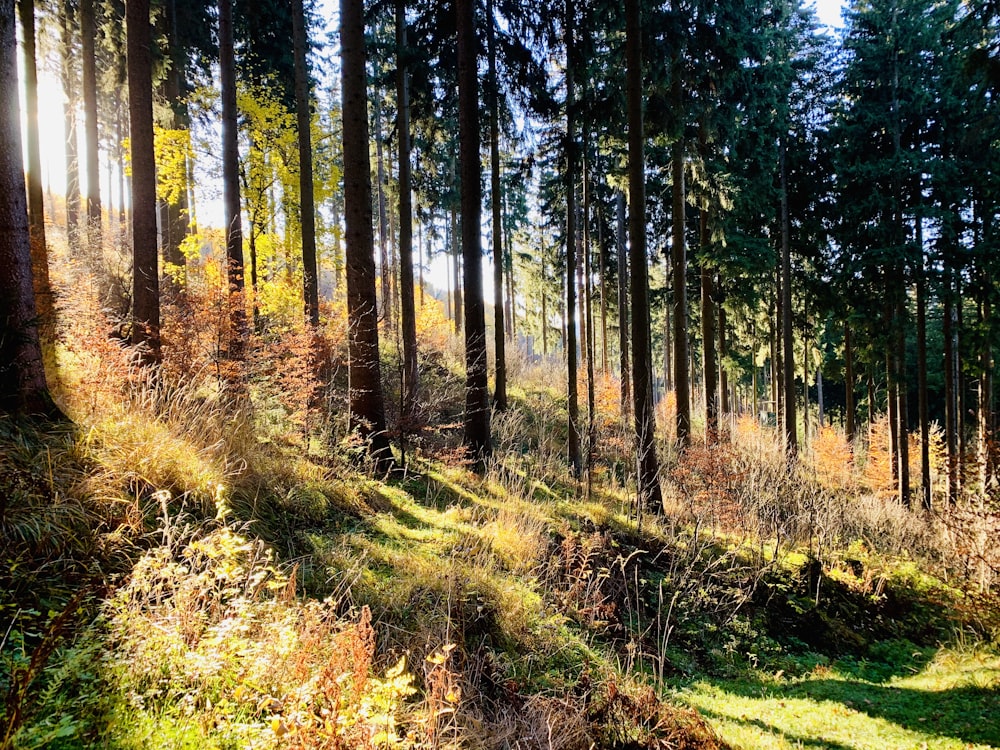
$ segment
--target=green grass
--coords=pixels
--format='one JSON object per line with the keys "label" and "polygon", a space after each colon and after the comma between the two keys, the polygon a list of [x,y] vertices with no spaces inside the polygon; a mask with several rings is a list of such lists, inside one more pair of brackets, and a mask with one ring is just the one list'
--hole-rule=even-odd
{"label": "green grass", "polygon": [[909,748],[963,750],[1000,747],[1000,655],[980,650],[971,651],[943,648],[936,651],[894,643],[871,649],[886,661],[846,659],[816,668],[801,678],[761,672],[753,678],[718,680],[700,679],[677,690],[676,699],[700,711],[729,744],[744,749],[829,748],[837,750],[887,750]]}

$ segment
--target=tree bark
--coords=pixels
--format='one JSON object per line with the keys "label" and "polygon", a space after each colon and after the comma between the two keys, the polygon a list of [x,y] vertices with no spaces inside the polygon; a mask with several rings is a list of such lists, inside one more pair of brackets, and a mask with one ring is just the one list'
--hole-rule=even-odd
{"label": "tree bark", "polygon": [[927,388],[927,339],[926,316],[926,270],[923,245],[923,220],[919,212],[915,222],[915,242],[918,253],[916,275],[917,348],[918,388],[918,417],[920,426],[921,462],[921,505],[926,511],[932,508],[932,493],[930,467],[929,424],[929,408]]}
{"label": "tree bark", "polygon": [[484,299],[482,276],[480,149],[478,76],[477,69],[477,44],[474,0],[456,0],[457,25],[460,164],[462,229],[462,256],[464,263],[465,338],[467,375],[466,389],[465,442],[477,469],[484,470],[486,461],[491,453],[490,420]]}
{"label": "tree bark", "polygon": [[656,513],[663,513],[663,503],[658,473],[659,469],[655,441],[655,422],[653,410],[646,237],[643,102],[642,78],[641,19],[639,0],[625,0],[628,132],[628,155],[630,210],[629,225],[633,334],[632,360],[635,426],[637,442],[637,486],[640,506]]}
{"label": "tree bark", "polygon": [[852,447],[856,436],[855,378],[854,369],[854,357],[852,341],[852,330],[849,322],[845,321],[844,328],[845,385],[845,429],[848,445]]}
{"label": "tree bark", "polygon": [[566,0],[564,7],[565,19],[566,75],[566,172],[565,176],[566,202],[566,314],[565,318],[568,398],[568,458],[574,477],[580,477],[581,469],[578,393],[578,376],[576,274],[576,177],[575,173],[576,161],[575,84],[575,46],[573,21],[576,5],[572,0]]}
{"label": "tree bark", "polygon": [[311,120],[307,58],[308,40],[303,0],[292,0],[293,51],[294,55],[295,89],[299,157],[300,216],[301,224],[303,274],[304,314],[309,324],[315,327],[319,324],[318,273],[317,262],[311,131]]}
{"label": "tree bark", "polygon": [[631,416],[630,334],[629,329],[629,311],[630,307],[628,297],[629,280],[626,241],[626,202],[624,192],[616,191],[616,246],[618,264],[618,311],[620,362],[620,404],[623,421],[627,424]]}
{"label": "tree bark", "polygon": [[61,79],[66,99],[64,105],[64,131],[66,162],[66,222],[68,246],[72,255],[79,254],[79,227],[80,201],[76,106],[77,104],[76,65],[73,24],[75,10],[72,0],[64,0],[60,15]]}
{"label": "tree bark", "polygon": [[508,405],[507,396],[506,356],[505,345],[504,276],[503,271],[504,259],[502,246],[503,230],[499,141],[499,87],[496,64],[495,22],[493,0],[487,0],[486,24],[487,32],[490,121],[490,162],[492,222],[491,226],[493,265],[494,297],[494,332],[496,372],[495,379],[494,406],[498,411],[505,411]]}
{"label": "tree bark", "polygon": [[593,314],[593,299],[590,222],[589,141],[585,123],[583,139],[584,147],[582,170],[583,200],[583,269],[584,273],[583,300],[584,327],[586,344],[585,348],[588,414],[586,452],[585,464],[588,475],[588,493],[590,487],[591,473],[596,435],[595,421],[596,401],[594,360],[595,354]]}
{"label": "tree bark", "polygon": [[400,277],[399,288],[403,353],[403,421],[408,424],[415,418],[419,380],[415,311],[413,255],[413,212],[412,208],[409,82],[407,62],[406,0],[396,0],[395,9],[397,70],[396,75],[399,206],[399,231]]}
{"label": "tree bark", "polygon": [[127,52],[132,180],[133,305],[131,340],[145,364],[156,364],[160,358],[160,324],[156,202],[156,181],[153,133],[152,74],[150,8],[148,0],[131,0],[126,4]]}
{"label": "tree bark", "polygon": [[[701,312],[706,425],[706,441],[710,444],[717,441],[719,427],[719,404],[715,341],[716,334],[715,325],[715,305],[714,298],[715,292],[714,273],[702,260],[700,276],[701,286]],[[709,234],[707,201],[702,199],[699,220],[699,241],[703,258],[708,252]]]}
{"label": "tree bark", "polygon": [[0,89],[5,100],[0,112],[0,411],[16,414],[56,417],[59,413],[50,396],[46,381],[39,337],[32,276],[32,262],[23,166],[18,98],[17,53],[14,0],[0,0]]}
{"label": "tree bark", "polygon": [[797,453],[797,445],[792,318],[792,312],[790,246],[790,230],[786,157],[786,145],[783,139],[780,147],[781,217],[781,292],[782,304],[781,317],[782,341],[784,428],[786,451],[791,458]]}
{"label": "tree bark", "polygon": [[381,98],[376,90],[373,110],[374,116],[374,130],[376,150],[376,180],[378,214],[380,270],[382,315],[388,318],[391,314],[392,306],[392,291],[389,252],[389,224],[387,208],[386,187],[386,174],[384,154],[381,109]]}
{"label": "tree bark", "polygon": [[54,306],[49,279],[47,250],[44,221],[44,196],[42,184],[38,124],[38,95],[36,61],[35,13],[33,0],[19,0],[18,5],[22,30],[24,75],[25,105],[27,124],[25,135],[27,158],[27,197],[29,221],[32,272],[35,301],[40,321],[40,332],[43,338],[52,337],[54,326]]}
{"label": "tree bark", "polygon": [[[178,38],[176,11],[176,0],[169,0],[163,9],[163,20],[169,47],[170,68],[166,73],[161,87],[169,109],[169,121],[165,124],[173,130],[189,131],[190,120],[184,93],[185,60]],[[182,273],[187,261],[180,247],[188,233],[188,190],[187,171],[185,167],[184,186],[175,199],[166,201],[164,220],[161,227],[164,265],[173,265],[175,274],[179,269]],[[164,273],[167,283],[173,287],[173,274]]]}
{"label": "tree bark", "polygon": [[243,300],[244,288],[244,264],[239,177],[235,62],[233,42],[232,0],[219,0],[219,43],[222,110],[222,132],[223,194],[227,268],[231,330],[229,334],[228,355],[231,360],[240,361],[244,358],[245,342],[247,331],[245,305]]}
{"label": "tree bark", "polygon": [[97,90],[96,67],[96,26],[94,0],[80,0],[80,12],[83,72],[83,94],[85,118],[85,132],[86,154],[88,241],[91,257],[96,260],[103,251],[102,244],[102,212],[100,186]]}
{"label": "tree bark", "polygon": [[676,404],[676,437],[679,447],[683,449],[689,445],[691,431],[689,361],[687,330],[687,304],[686,271],[687,264],[685,234],[686,212],[683,154],[684,148],[682,140],[678,138],[672,146],[673,219],[671,256],[672,264],[671,275],[674,301],[673,340],[673,363]]}
{"label": "tree bark", "polygon": [[348,299],[350,403],[349,429],[365,439],[376,471],[382,473],[391,468],[392,458],[386,429],[379,354],[377,301],[375,287],[374,243],[372,225],[372,195],[369,150],[367,79],[364,30],[364,0],[341,0],[342,104],[344,155],[344,197],[346,236],[346,278]]}

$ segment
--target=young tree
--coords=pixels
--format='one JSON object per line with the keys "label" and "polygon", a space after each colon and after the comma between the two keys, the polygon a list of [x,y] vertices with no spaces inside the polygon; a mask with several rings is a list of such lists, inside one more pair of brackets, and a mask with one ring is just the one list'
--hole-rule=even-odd
{"label": "young tree", "polygon": [[364,30],[364,0],[341,0],[342,101],[344,153],[344,202],[345,212],[350,371],[350,428],[367,440],[376,471],[383,472],[391,467],[392,458],[385,428],[384,401],[381,382],[378,335],[378,318],[375,279],[371,175],[370,171],[367,82]]}
{"label": "young tree", "polygon": [[462,258],[464,267],[463,288],[464,293],[466,362],[467,369],[466,390],[465,444],[479,468],[484,468],[484,463],[491,453],[490,421],[484,300],[482,277],[481,211],[479,104],[477,62],[478,43],[475,27],[475,0],[456,0],[456,13],[458,69]]}
{"label": "young tree", "polygon": [[160,360],[160,324],[156,205],[156,179],[153,134],[152,80],[150,7],[148,0],[129,0],[126,7],[127,53],[132,181],[133,287],[132,344],[139,349],[142,360],[149,365]]}
{"label": "young tree", "polygon": [[17,53],[14,0],[0,0],[0,412],[54,417],[60,414],[52,401],[47,387],[39,338],[33,287],[30,239],[22,157],[17,70]]}
{"label": "young tree", "polygon": [[632,363],[634,418],[637,452],[637,484],[641,506],[659,514],[663,510],[662,497],[658,474],[659,469],[655,443],[655,423],[653,411],[648,278],[646,250],[645,172],[642,79],[641,14],[638,0],[625,0],[628,130],[629,204],[629,256],[632,310]]}

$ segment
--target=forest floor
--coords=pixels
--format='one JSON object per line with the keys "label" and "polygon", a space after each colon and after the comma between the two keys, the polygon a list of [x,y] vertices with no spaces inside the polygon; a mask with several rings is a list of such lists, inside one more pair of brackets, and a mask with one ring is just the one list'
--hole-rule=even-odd
{"label": "forest floor", "polygon": [[665,513],[637,514],[622,433],[606,425],[590,481],[573,481],[562,458],[563,406],[560,394],[542,385],[513,390],[514,408],[494,420],[496,459],[482,477],[468,470],[449,430],[428,431],[404,470],[382,480],[368,477],[356,448],[262,429],[275,416],[259,408],[252,423],[206,397],[204,386],[164,394],[162,384],[133,382],[127,392],[110,382],[102,399],[68,401],[73,427],[46,428],[0,420],[0,534],[4,551],[0,608],[0,747],[219,748],[800,748],[1000,748],[1000,624],[998,600],[973,586],[974,564],[947,551],[939,522],[880,499],[817,485],[815,469],[789,467],[764,432],[746,429],[725,446],[693,448],[681,458],[664,447]]}

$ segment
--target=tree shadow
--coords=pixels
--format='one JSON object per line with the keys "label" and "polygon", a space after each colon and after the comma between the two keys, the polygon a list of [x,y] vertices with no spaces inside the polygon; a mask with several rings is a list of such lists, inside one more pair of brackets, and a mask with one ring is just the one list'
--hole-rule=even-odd
{"label": "tree shadow", "polygon": [[[992,686],[986,687],[966,685],[938,691],[871,683],[860,679],[818,679],[783,686],[765,685],[769,697],[781,699],[804,699],[817,702],[831,701],[874,718],[884,719],[910,731],[957,739],[965,743],[1000,746],[1000,723],[996,719],[1000,704],[1000,669]],[[725,691],[748,698],[760,698],[763,683],[723,682],[715,683]]]}
{"label": "tree shadow", "polygon": [[746,727],[754,727],[773,735],[779,735],[788,741],[793,747],[810,748],[816,748],[824,750],[856,750],[851,746],[822,739],[817,739],[781,730],[775,725],[767,723],[760,719],[738,718],[702,708],[698,708],[698,714],[716,721],[724,721],[734,723]]}

